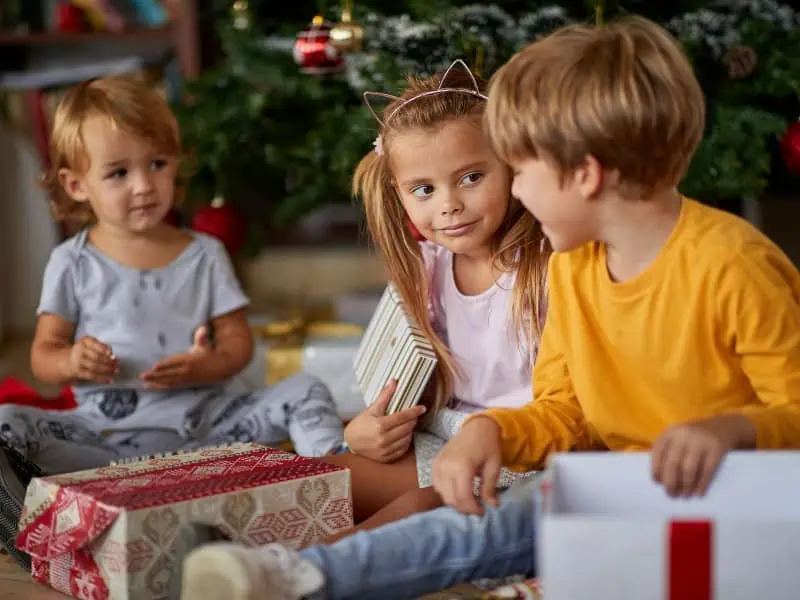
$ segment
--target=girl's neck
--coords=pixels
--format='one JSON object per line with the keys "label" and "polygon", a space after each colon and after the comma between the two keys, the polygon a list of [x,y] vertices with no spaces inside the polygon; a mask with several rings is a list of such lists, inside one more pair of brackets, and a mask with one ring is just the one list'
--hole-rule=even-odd
{"label": "girl's neck", "polygon": [[466,254],[453,254],[453,276],[457,288],[462,294],[470,296],[480,294],[486,291],[496,282],[498,275],[496,271],[490,250],[487,248],[485,252],[477,252]]}
{"label": "girl's neck", "polygon": [[132,232],[98,223],[88,231],[88,240],[100,251],[123,265],[140,270],[151,270],[164,267],[170,263],[181,254],[193,238],[185,232],[166,223],[162,223],[152,229],[145,232]]}

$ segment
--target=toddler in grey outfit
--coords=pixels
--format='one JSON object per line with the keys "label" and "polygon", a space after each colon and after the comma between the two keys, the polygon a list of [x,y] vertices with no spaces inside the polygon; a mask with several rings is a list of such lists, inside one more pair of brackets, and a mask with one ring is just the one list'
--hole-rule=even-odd
{"label": "toddler in grey outfit", "polygon": [[239,440],[273,445],[290,437],[299,455],[322,456],[342,442],[342,424],[327,388],[315,378],[300,374],[264,390],[248,391],[238,378],[203,387],[186,389],[146,390],[139,376],[160,359],[189,350],[195,331],[215,318],[247,306],[248,302],[234,275],[224,247],[216,239],[198,233],[178,258],[162,269],[141,272],[119,264],[88,242],[86,230],[55,248],[47,265],[38,313],[56,315],[76,325],[75,339],[92,336],[112,348],[121,369],[112,384],[81,383],[74,386],[79,408],[69,411],[49,411],[26,406],[0,405],[0,437],[48,473],[61,473],[100,466],[116,459],[158,452],[184,450]]}

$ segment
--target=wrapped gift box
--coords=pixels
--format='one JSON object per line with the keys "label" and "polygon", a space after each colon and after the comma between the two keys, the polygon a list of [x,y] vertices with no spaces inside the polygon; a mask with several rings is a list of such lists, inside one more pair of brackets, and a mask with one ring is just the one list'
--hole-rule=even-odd
{"label": "wrapped gift box", "polygon": [[364,409],[364,402],[352,368],[353,360],[363,334],[363,328],[356,324],[327,321],[314,321],[306,318],[282,319],[255,316],[250,318],[250,324],[254,334],[255,346],[254,359],[243,375],[249,386],[255,388],[273,384],[296,373],[305,372],[316,376],[325,383],[332,393],[340,417],[348,421]]}
{"label": "wrapped gift box", "polygon": [[364,334],[363,339],[354,359],[353,369],[367,405],[375,402],[381,390],[392,380],[397,380],[397,387],[385,414],[391,414],[416,405],[421,398],[437,364],[437,360],[433,347],[405,310],[401,297],[393,285],[389,283]]}
{"label": "wrapped gift box", "polygon": [[278,541],[296,549],[353,525],[349,470],[250,443],[241,445],[157,458],[59,476],[33,479],[29,485],[17,540],[18,547],[31,555],[33,578],[71,596],[88,599],[151,600],[168,598],[183,556],[179,556],[181,527],[190,523],[213,527],[227,538],[252,546]]}
{"label": "wrapped gift box", "polygon": [[719,600],[763,598],[773,600],[788,600],[800,597],[800,570],[796,564],[800,551],[800,452],[733,452],[725,460],[707,494],[703,498],[679,499],[669,497],[661,486],[652,481],[650,454],[588,454],[578,453],[554,456],[541,483],[539,571],[546,600],[589,598],[593,600]]}

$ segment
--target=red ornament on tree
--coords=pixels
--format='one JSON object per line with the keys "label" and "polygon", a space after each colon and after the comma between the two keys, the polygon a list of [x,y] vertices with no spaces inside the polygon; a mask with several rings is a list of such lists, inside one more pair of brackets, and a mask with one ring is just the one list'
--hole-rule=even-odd
{"label": "red ornament on tree", "polygon": [[789,171],[800,176],[800,119],[791,124],[787,129],[780,142],[781,153],[784,161]]}
{"label": "red ornament on tree", "polygon": [[84,13],[79,7],[70,3],[61,3],[56,6],[56,27],[59,32],[70,33],[82,32],[86,29]]}
{"label": "red ornament on tree", "polygon": [[231,256],[236,255],[244,246],[246,239],[246,225],[237,211],[231,206],[226,204],[222,198],[217,197],[212,201],[211,205],[199,211],[195,216],[192,223],[192,228],[196,231],[210,235],[220,240],[226,248]]}
{"label": "red ornament on tree", "polygon": [[316,16],[309,27],[298,33],[294,44],[293,55],[295,61],[301,68],[301,72],[318,75],[337,72],[342,70],[344,66],[344,60],[338,49],[332,44],[330,35],[331,25],[320,16]]}

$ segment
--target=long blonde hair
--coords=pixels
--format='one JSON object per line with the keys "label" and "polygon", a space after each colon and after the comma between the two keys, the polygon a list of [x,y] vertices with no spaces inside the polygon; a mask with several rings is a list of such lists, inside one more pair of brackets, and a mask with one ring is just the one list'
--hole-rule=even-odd
{"label": "long blonde hair", "polygon": [[[420,247],[409,230],[406,212],[393,185],[389,159],[392,139],[396,134],[414,129],[434,130],[449,122],[466,118],[480,123],[485,109],[486,101],[478,95],[444,91],[432,93],[442,87],[443,73],[424,79],[409,77],[407,87],[401,96],[385,106],[380,124],[380,147],[366,155],[359,163],[353,178],[353,194],[363,199],[369,233],[383,256],[390,280],[401,295],[406,310],[433,345],[439,364],[436,373],[436,396],[433,411],[443,408],[452,395],[457,369],[451,353],[434,329],[428,310],[431,283],[425,271]],[[532,349],[538,342],[543,324],[546,300],[544,290],[550,248],[537,221],[512,197],[504,220],[492,240],[493,261],[499,270],[517,273],[512,294],[512,316],[519,337],[521,333]],[[471,74],[451,71],[447,73],[447,88],[475,89]],[[485,83],[478,80],[478,90],[483,94]]]}

